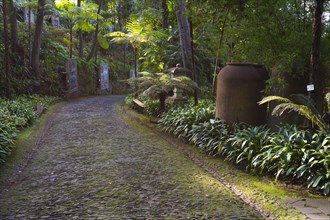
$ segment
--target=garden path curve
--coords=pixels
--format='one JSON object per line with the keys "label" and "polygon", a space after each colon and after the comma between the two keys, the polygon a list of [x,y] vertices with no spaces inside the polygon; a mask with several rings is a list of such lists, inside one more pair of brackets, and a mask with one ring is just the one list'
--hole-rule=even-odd
{"label": "garden path curve", "polygon": [[2,191],[0,195],[0,219],[261,219],[260,215],[238,198],[218,181],[164,140],[145,128],[128,123],[121,119],[117,105],[123,101],[124,96],[103,96],[73,100],[54,113],[42,137],[38,143],[38,151],[34,153],[30,161],[11,186]]}

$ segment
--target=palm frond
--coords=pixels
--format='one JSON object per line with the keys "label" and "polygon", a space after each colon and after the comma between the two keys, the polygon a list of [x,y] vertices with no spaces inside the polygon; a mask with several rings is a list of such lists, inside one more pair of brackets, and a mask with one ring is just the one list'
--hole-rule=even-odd
{"label": "palm frond", "polygon": [[286,102],[291,102],[291,100],[280,96],[269,96],[265,97],[260,101],[257,103],[260,105],[267,103],[271,101],[275,101]]}
{"label": "palm frond", "polygon": [[314,114],[319,114],[319,113],[315,106],[315,101],[314,103],[313,99],[305,95],[301,94],[292,94],[290,97],[291,99],[294,103],[307,106]]}
{"label": "palm frond", "polygon": [[286,111],[290,112],[293,111],[298,113],[298,114],[303,116],[309,120],[317,126],[322,132],[327,133],[329,129],[327,125],[318,112],[314,105],[312,100],[308,97],[301,94],[295,94],[297,95],[292,95],[292,96],[295,101],[295,102],[289,99],[283,97],[277,96],[269,96],[264,98],[259,102],[258,103],[259,105],[267,103],[271,101],[277,101],[282,102],[275,107],[272,112],[272,115],[276,115],[277,116],[281,115]]}

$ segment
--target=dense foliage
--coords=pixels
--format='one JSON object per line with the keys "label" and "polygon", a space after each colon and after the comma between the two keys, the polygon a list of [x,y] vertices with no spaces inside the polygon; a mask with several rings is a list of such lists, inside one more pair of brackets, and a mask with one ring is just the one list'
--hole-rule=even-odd
{"label": "dense foliage", "polygon": [[4,161],[5,157],[10,154],[11,151],[15,144],[15,139],[18,133],[21,129],[26,127],[32,124],[34,120],[38,117],[37,113],[37,109],[42,105],[44,109],[57,100],[57,98],[52,97],[28,96],[30,97],[22,96],[16,98],[13,100],[0,99],[0,163]]}
{"label": "dense foliage", "polygon": [[175,107],[164,114],[160,121],[160,125],[164,131],[171,132],[213,155],[220,155],[226,159],[249,171],[266,175],[274,175],[276,180],[279,179],[296,183],[306,184],[307,187],[321,191],[326,195],[330,193],[330,135],[323,132],[315,132],[300,128],[295,125],[288,125],[281,127],[274,131],[264,126],[251,126],[244,124],[229,125],[220,120],[210,121],[214,114],[214,107],[212,103],[203,102],[200,106],[194,107],[190,105]]}
{"label": "dense foliage", "polygon": [[[80,58],[80,70],[87,66],[81,64],[86,63],[90,66],[93,59],[94,65],[106,61],[113,67],[110,71],[112,81],[129,78],[129,70],[134,67],[140,71],[161,72],[182,62],[180,35],[176,15],[178,8],[179,0],[157,0],[133,1],[125,0],[97,1],[81,1],[73,2],[66,0],[52,2],[47,2],[44,9],[44,21],[41,25],[42,33],[40,51],[40,93],[58,95],[63,95],[63,86],[60,81],[66,65],[66,61],[69,57]],[[242,1],[216,0],[201,1],[191,0],[185,1],[187,14],[191,26],[193,41],[194,59],[198,76],[197,80],[200,87],[206,86],[210,87],[215,76],[220,68],[228,62],[253,62],[263,64],[269,72],[278,73],[286,73],[292,76],[306,78],[310,70],[310,64],[314,6],[314,1],[272,0],[257,1],[253,0]],[[4,61],[0,63],[0,95],[5,95],[7,90],[12,90],[13,94],[33,93],[36,85],[36,74],[31,68],[31,51],[35,30],[39,24],[34,23],[30,25],[24,17],[24,8],[29,6],[36,19],[40,1],[34,0],[29,3],[21,1],[8,0],[15,8],[6,8],[13,13],[7,14],[7,26],[1,23],[0,56],[3,61],[6,53],[10,53],[9,70],[6,70]],[[329,82],[330,65],[329,61],[330,35],[329,16],[330,6],[328,2],[324,1],[320,55],[320,66],[324,74],[321,78],[321,82]],[[80,77],[85,77],[81,88],[96,87],[95,79],[97,68],[93,67],[91,71],[81,73]],[[272,79],[269,84],[270,88],[276,87],[275,83],[286,83],[277,79]],[[54,16],[59,16],[59,26],[52,26]],[[81,92],[94,95],[96,88]],[[5,40],[7,36],[9,44],[5,54]],[[6,21],[1,12],[0,17],[2,21]],[[11,81],[11,89],[7,82]],[[5,37],[5,28],[8,33]]]}

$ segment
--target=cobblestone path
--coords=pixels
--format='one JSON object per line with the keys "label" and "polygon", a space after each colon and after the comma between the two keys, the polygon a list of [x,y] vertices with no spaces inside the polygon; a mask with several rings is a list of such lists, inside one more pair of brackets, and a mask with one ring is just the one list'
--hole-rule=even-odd
{"label": "cobblestone path", "polygon": [[61,108],[51,119],[50,123],[39,143],[38,150],[26,167],[11,186],[0,192],[0,219],[261,219],[261,216],[245,204],[220,183],[165,141],[146,128],[125,123],[120,117],[115,106],[123,100],[123,96],[107,96],[88,98],[74,101]]}

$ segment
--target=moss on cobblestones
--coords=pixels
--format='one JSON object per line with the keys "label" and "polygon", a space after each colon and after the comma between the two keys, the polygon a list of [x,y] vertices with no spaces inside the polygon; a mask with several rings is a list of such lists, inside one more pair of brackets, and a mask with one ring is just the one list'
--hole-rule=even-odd
{"label": "moss on cobblestones", "polygon": [[0,203],[0,219],[28,218],[33,219],[180,219],[261,219],[260,215],[249,206],[245,204],[221,183],[166,141],[142,126],[133,125],[124,121],[119,117],[115,107],[123,98],[118,96],[89,98],[75,101],[64,106],[52,117],[44,136],[38,144],[38,150],[31,161],[11,185],[1,192]]}
{"label": "moss on cobblestones", "polygon": [[[259,210],[263,212],[263,216],[267,216],[267,218],[279,220],[284,219],[304,219],[308,218],[295,209],[288,203],[285,201],[289,198],[306,197],[316,197],[309,194],[306,190],[301,188],[295,189],[291,189],[284,184],[279,182],[275,182],[267,178],[259,177],[241,171],[231,164],[219,158],[212,157],[195,147],[187,144],[170,134],[167,134],[163,132],[155,125],[149,123],[149,119],[134,112],[129,110],[125,106],[121,106],[122,111],[127,111],[123,115],[124,119],[138,127],[142,125],[146,127],[160,136],[174,147],[179,150],[197,164],[206,170],[223,183],[229,188]],[[204,176],[202,179],[203,181],[209,179]]]}

